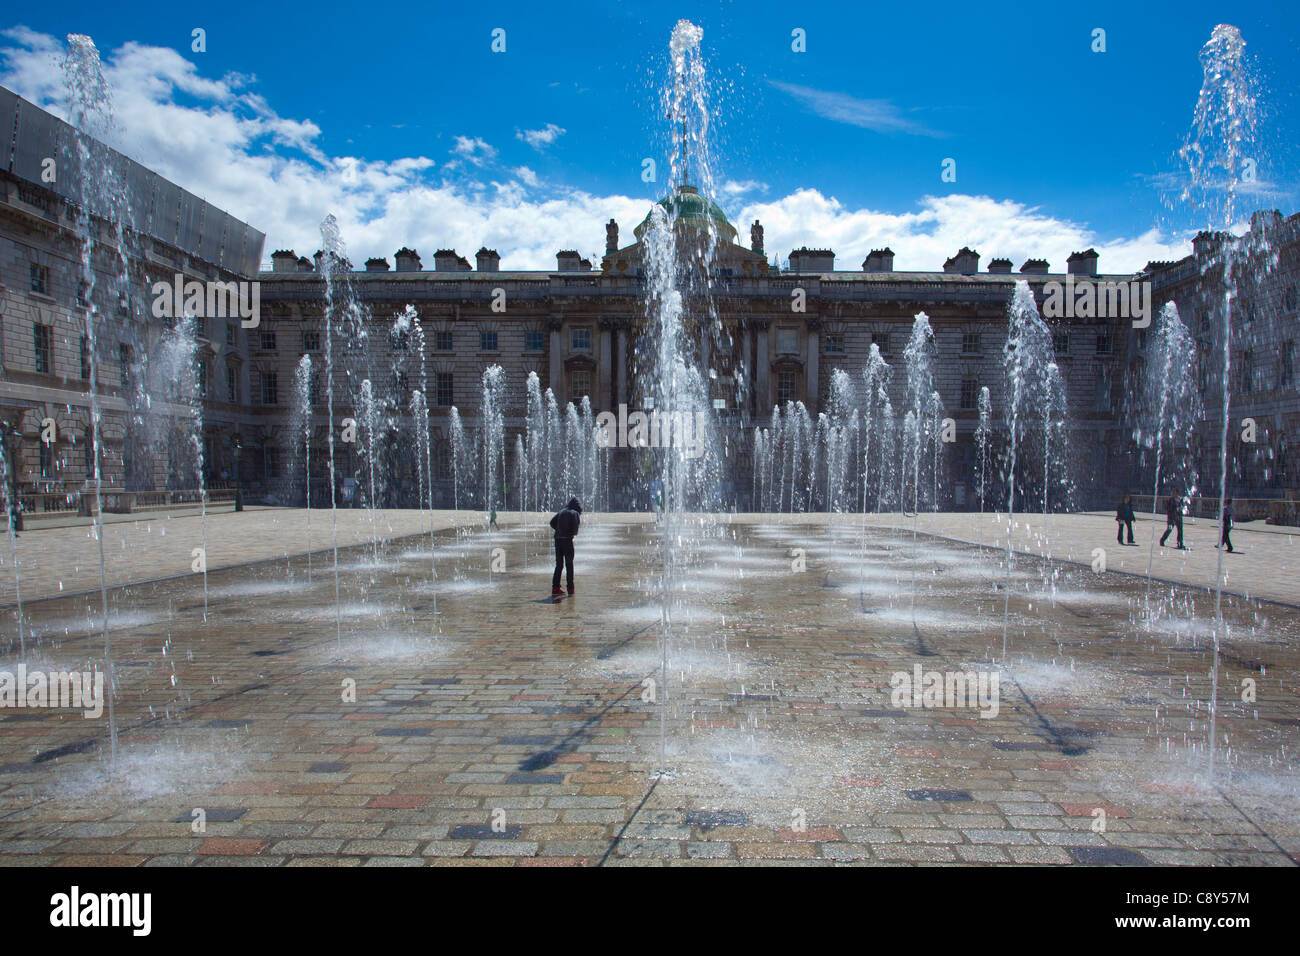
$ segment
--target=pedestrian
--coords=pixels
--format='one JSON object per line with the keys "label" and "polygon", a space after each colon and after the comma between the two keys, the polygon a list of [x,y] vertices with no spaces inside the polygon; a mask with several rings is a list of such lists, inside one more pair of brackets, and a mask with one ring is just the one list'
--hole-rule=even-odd
{"label": "pedestrian", "polygon": [[1127,529],[1128,545],[1135,545],[1133,529],[1135,518],[1131,495],[1125,495],[1117,510],[1116,516],[1117,526],[1117,540],[1120,545],[1124,545],[1123,534],[1126,527]]}
{"label": "pedestrian", "polygon": [[565,570],[567,577],[567,592],[571,597],[574,593],[574,547],[573,540],[579,531],[582,508],[575,496],[568,504],[550,520],[550,525],[555,531],[554,540],[556,560],[552,583],[552,598],[562,597],[564,593],[560,588],[561,573]]}
{"label": "pedestrian", "polygon": [[1215,548],[1221,548],[1226,547],[1227,553],[1234,553],[1234,549],[1230,538],[1230,533],[1233,522],[1232,498],[1226,498],[1224,508],[1221,519],[1221,541]]}
{"label": "pedestrian", "polygon": [[1172,492],[1167,499],[1165,508],[1167,520],[1167,527],[1160,540],[1160,545],[1163,547],[1171,532],[1176,530],[1177,536],[1177,549],[1184,550],[1183,535],[1183,503],[1180,493]]}

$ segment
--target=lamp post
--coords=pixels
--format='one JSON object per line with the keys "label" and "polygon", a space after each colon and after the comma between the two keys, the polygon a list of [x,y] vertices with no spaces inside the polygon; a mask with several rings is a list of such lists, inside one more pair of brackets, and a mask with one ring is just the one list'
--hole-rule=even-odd
{"label": "lamp post", "polygon": [[235,505],[235,512],[243,512],[241,469],[242,435],[235,433],[232,439],[234,450]]}

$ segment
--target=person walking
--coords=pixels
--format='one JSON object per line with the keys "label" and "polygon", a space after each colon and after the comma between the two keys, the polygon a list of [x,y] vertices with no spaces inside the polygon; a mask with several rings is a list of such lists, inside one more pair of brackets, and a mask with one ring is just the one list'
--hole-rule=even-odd
{"label": "person walking", "polygon": [[1135,545],[1133,529],[1135,518],[1131,495],[1125,495],[1117,510],[1116,516],[1117,526],[1117,541],[1120,545],[1124,544],[1123,536],[1125,528],[1127,528],[1128,545]]}
{"label": "person walking", "polygon": [[1226,498],[1223,513],[1221,519],[1221,541],[1215,548],[1221,548],[1226,547],[1227,553],[1235,553],[1230,537],[1230,533],[1233,522],[1232,498]]}
{"label": "person walking", "polygon": [[1167,520],[1167,527],[1160,540],[1160,545],[1163,547],[1171,532],[1176,530],[1177,536],[1177,549],[1184,550],[1183,535],[1183,502],[1180,494],[1173,491],[1167,499],[1165,508]]}
{"label": "person walking", "polygon": [[567,592],[570,596],[574,594],[574,547],[573,540],[579,531],[582,508],[575,496],[568,504],[550,520],[550,527],[555,530],[554,540],[556,561],[552,582],[552,598],[562,597],[564,593],[560,588],[561,572],[567,572]]}

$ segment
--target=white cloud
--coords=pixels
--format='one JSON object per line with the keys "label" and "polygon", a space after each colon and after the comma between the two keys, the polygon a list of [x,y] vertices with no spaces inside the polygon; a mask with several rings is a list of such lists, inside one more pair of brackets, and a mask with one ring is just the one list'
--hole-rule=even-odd
{"label": "white cloud", "polygon": [[1015,270],[1028,258],[1046,258],[1055,271],[1064,271],[1068,254],[1092,247],[1098,251],[1100,271],[1122,273],[1139,270],[1150,259],[1177,259],[1191,251],[1189,243],[1153,229],[1133,238],[1104,239],[1087,226],[1049,216],[1015,201],[959,194],[923,197],[915,212],[897,214],[850,208],[814,189],[802,189],[770,202],[747,204],[736,221],[762,220],[765,231],[765,248],[783,257],[792,249],[804,246],[834,249],[837,268],[856,271],[872,248],[890,247],[895,253],[895,268],[907,271],[935,271],[964,245],[981,252],[981,267],[994,257],[1011,258]]}
{"label": "white cloud", "polygon": [[944,135],[907,118],[889,100],[863,99],[836,92],[819,90],[804,86],[769,80],[770,85],[792,96],[810,111],[827,119],[883,133],[901,133],[937,137]]}
{"label": "white cloud", "polygon": [[455,142],[452,152],[476,166],[481,166],[495,159],[497,150],[481,138],[461,136],[454,136]]}
{"label": "white cloud", "polygon": [[[483,245],[500,250],[505,269],[553,269],[558,249],[603,249],[604,222],[613,217],[628,231],[644,217],[651,200],[547,185],[527,166],[493,170],[498,151],[477,136],[454,136],[449,164],[423,155],[379,161],[360,156],[326,155],[319,145],[321,130],[313,122],[281,117],[262,96],[250,90],[251,78],[232,75],[209,80],[175,51],[130,43],[104,56],[117,122],[112,145],[163,175],[267,233],[265,254],[284,247],[309,256],[320,246],[319,223],[328,212],[337,215],[354,264],[411,245],[429,258],[436,248],[457,248],[464,256]],[[1151,258],[1177,258],[1187,247],[1153,230],[1137,237],[1102,240],[1087,226],[1051,217],[1008,199],[958,195],[923,198],[913,212],[898,214],[850,208],[814,189],[801,189],[785,196],[746,204],[734,222],[764,221],[767,248],[782,255],[801,245],[835,248],[840,268],[857,269],[870,248],[890,245],[900,269],[935,270],[964,244],[978,249],[984,257],[1047,258],[1059,269],[1069,252],[1095,246],[1106,271],[1137,269]],[[9,42],[0,46],[0,83],[62,116],[61,41],[18,26],[3,33]],[[738,200],[767,192],[766,183],[729,180],[721,192]]]}
{"label": "white cloud", "polygon": [[754,180],[737,181],[733,180],[727,180],[721,185],[720,190],[723,195],[730,197],[736,197],[747,193],[756,192],[766,193],[769,189],[768,184]]}
{"label": "white cloud", "polygon": [[530,146],[540,151],[552,145],[566,130],[553,123],[547,123],[543,129],[533,130],[518,130],[516,134],[517,138],[525,142]]}

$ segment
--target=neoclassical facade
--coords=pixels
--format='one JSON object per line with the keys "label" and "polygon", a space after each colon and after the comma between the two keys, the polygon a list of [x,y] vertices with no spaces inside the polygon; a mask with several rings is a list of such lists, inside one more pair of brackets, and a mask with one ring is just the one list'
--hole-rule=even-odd
{"label": "neoclassical facade", "polygon": [[[937,272],[908,271],[887,247],[846,268],[829,249],[792,249],[785,269],[773,265],[760,222],[749,225],[747,244],[716,203],[683,184],[660,202],[673,211],[680,242],[709,246],[708,294],[719,334],[702,338],[700,362],[716,371],[713,397],[730,450],[723,497],[734,508],[750,507],[752,432],[769,424],[774,406],[802,402],[813,419],[827,409],[834,370],[859,376],[874,344],[894,370],[890,391],[896,411],[906,406],[903,353],[916,313],[925,311],[935,335],[935,384],[958,439],[944,449],[944,507],[975,508],[977,400],[981,387],[990,390],[995,434],[1006,414],[1003,357],[1009,304],[1017,281],[1027,282],[1041,305],[1059,284],[1151,282],[1153,311],[1172,298],[1200,330],[1206,419],[1187,440],[1198,444],[1206,489],[1217,445],[1211,330],[1218,278],[1203,266],[1217,237],[1199,236],[1195,253],[1179,263],[1152,263],[1139,275],[1102,273],[1095,250],[1076,251],[1063,266],[1033,258],[1019,265],[963,247]],[[215,488],[240,481],[254,499],[302,503],[302,480],[290,481],[301,441],[295,431],[295,375],[304,354],[316,369],[308,389],[312,435],[312,501],[327,504],[324,257],[277,249],[262,272],[262,233],[138,167],[132,210],[149,210],[132,224],[128,280],[116,284],[106,250],[95,300],[105,485],[138,493],[184,486],[163,420],[192,413],[193,402],[174,401],[158,378],[156,353],[175,322],[153,315],[150,289],[179,275],[205,283],[255,281],[260,289],[260,322],[209,316],[197,322],[197,376],[206,480]],[[469,429],[477,426],[484,369],[497,364],[505,370],[507,450],[525,425],[526,381],[532,372],[562,407],[588,400],[594,412],[641,407],[638,354],[646,326],[644,241],[649,215],[624,243],[619,222],[592,223],[605,233],[605,254],[598,264],[561,249],[553,270],[511,270],[494,250],[479,248],[473,262],[450,248],[424,256],[409,247],[346,272],[350,293],[362,307],[367,334],[336,343],[335,418],[353,417],[358,378],[368,378],[385,407],[384,504],[416,506],[418,462],[401,430],[410,427],[409,395],[423,373],[428,399],[437,499],[451,504],[450,417],[453,406]],[[85,315],[79,283],[83,247],[69,197],[39,178],[39,149],[13,147],[0,174],[0,412],[12,481],[30,511],[73,506],[91,472]],[[1067,463],[1074,485],[1069,507],[1110,507],[1116,494],[1143,489],[1148,469],[1125,415],[1148,349],[1147,334],[1129,316],[1046,317],[1067,397]],[[1233,407],[1261,426],[1255,444],[1233,448],[1238,471],[1229,476],[1237,494],[1276,498],[1297,487],[1288,437],[1300,430],[1295,374],[1297,220],[1258,216],[1251,228],[1268,231],[1274,255],[1257,287],[1233,300],[1248,330],[1234,333]],[[2,90],[0,119],[37,138],[59,121]],[[634,507],[632,462],[615,450],[610,460],[611,507]],[[414,334],[394,321],[413,307],[424,343],[422,373]],[[358,467],[355,446],[336,442],[339,477]],[[44,441],[43,422],[56,422],[54,442]]]}

